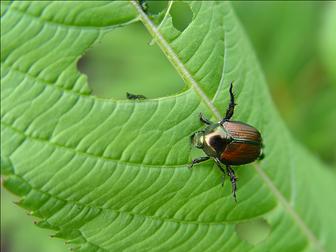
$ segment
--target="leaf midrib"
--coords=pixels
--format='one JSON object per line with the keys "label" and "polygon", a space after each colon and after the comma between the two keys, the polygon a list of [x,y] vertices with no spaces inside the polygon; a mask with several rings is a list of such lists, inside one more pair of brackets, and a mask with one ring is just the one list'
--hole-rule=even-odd
{"label": "leaf midrib", "polygon": [[215,107],[211,101],[206,95],[205,93],[193,78],[182,62],[180,60],[164,38],[147,16],[142,10],[135,0],[131,0],[131,2],[136,8],[140,15],[140,19],[144,25],[156,41],[161,49],[164,53],[185,82],[191,86],[201,98],[205,105],[209,107],[209,108],[213,113],[216,117],[216,119],[220,120],[221,116],[219,112]]}
{"label": "leaf midrib", "polygon": [[[144,12],[136,0],[129,0],[133,5],[139,14],[139,18],[161,49],[168,59],[178,72],[186,83],[188,85],[195,90],[195,92],[199,95],[202,102],[210,109],[217,120],[219,121],[222,119],[219,111],[207,96],[200,86],[191,75],[188,70],[183,63],[175,53],[168,43],[153,23]],[[312,243],[318,251],[325,251],[323,247],[315,235],[306,224],[272,181],[270,178],[262,169],[258,164],[254,163],[253,166],[257,173],[266,184],[277,199],[280,201],[284,208],[294,221],[299,227],[305,235],[307,237],[308,241]]]}

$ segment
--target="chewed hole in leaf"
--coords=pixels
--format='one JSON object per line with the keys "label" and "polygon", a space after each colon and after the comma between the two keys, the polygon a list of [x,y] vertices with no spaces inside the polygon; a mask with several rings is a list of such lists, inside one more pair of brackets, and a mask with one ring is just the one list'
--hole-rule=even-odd
{"label": "chewed hole in leaf", "polygon": [[146,1],[147,8],[147,12],[151,14],[158,14],[163,11],[164,11],[168,4],[168,1]]}
{"label": "chewed hole in leaf", "polygon": [[267,238],[270,233],[271,229],[271,227],[265,219],[261,218],[255,220],[237,224],[236,227],[236,232],[238,236],[241,239],[253,245],[254,245],[261,242]]}
{"label": "chewed hole in leaf", "polygon": [[191,22],[192,21],[193,13],[189,5],[185,3],[181,2],[174,2],[170,11],[170,13],[174,27],[180,31],[182,31],[186,29]]}
{"label": "chewed hole in leaf", "polygon": [[88,79],[88,83],[93,95],[105,98],[126,99],[126,92],[143,95],[149,98],[156,98],[175,94],[181,91],[184,87],[184,83],[157,45],[152,46],[148,45],[152,38],[142,25],[138,23],[119,28],[106,34],[100,43],[96,44],[93,48],[89,49],[85,55],[79,60],[77,64],[79,71],[87,75]]}

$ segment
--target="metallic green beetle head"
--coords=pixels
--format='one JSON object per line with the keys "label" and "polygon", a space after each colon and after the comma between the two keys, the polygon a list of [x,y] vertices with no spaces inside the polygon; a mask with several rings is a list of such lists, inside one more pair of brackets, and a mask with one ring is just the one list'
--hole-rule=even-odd
{"label": "metallic green beetle head", "polygon": [[191,134],[190,141],[191,139],[191,144],[197,148],[202,149],[204,146],[204,131],[199,131],[195,132],[192,136]]}

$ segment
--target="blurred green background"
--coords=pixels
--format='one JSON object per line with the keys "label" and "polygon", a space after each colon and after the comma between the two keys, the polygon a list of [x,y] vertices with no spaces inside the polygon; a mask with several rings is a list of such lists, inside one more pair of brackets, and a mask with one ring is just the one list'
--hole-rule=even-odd
{"label": "blurred green background", "polygon": [[[333,169],[336,168],[336,61],[336,2],[267,2],[234,2],[233,6],[249,37],[259,59],[275,103],[282,117],[295,138]],[[134,24],[127,27],[114,30],[104,37],[102,41],[89,50],[78,62],[78,69],[88,76],[88,81],[94,95],[105,98],[125,99],[125,92],[145,95],[150,98],[172,95],[181,91],[185,88],[182,80],[156,45],[150,45],[152,39],[141,24]],[[1,251],[10,252],[40,252],[67,251],[63,241],[48,237],[54,232],[47,230],[43,230],[32,225],[33,219],[12,203],[16,198],[2,190],[1,205],[1,233],[2,237]],[[192,15],[188,6],[182,3],[174,3],[170,12],[175,26],[181,30],[186,28],[191,19]],[[167,1],[148,2],[148,10],[158,22],[164,16],[159,12],[167,7]]]}

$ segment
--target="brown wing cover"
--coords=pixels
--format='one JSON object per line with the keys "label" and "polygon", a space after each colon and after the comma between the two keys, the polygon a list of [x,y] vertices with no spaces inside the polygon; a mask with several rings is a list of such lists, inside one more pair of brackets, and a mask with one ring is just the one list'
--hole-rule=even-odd
{"label": "brown wing cover", "polygon": [[252,162],[258,158],[260,154],[260,145],[255,145],[248,143],[235,142],[231,142],[226,148],[224,152],[222,153],[221,157],[221,161],[226,164],[231,165],[239,165],[246,164]]}
{"label": "brown wing cover", "polygon": [[233,138],[237,139],[241,139],[253,141],[261,143],[261,136],[259,132],[253,127],[245,123],[234,121],[228,121],[223,124],[223,126],[229,133]]}
{"label": "brown wing cover", "polygon": [[[236,165],[240,165],[245,164],[252,162],[258,158],[260,154],[261,148],[261,143],[262,141],[260,133],[253,127],[247,124],[239,122],[230,121],[224,123],[224,127],[228,132],[235,140],[229,144],[227,146],[220,157],[222,162],[226,164]],[[247,141],[252,141],[253,143],[249,142]]]}

